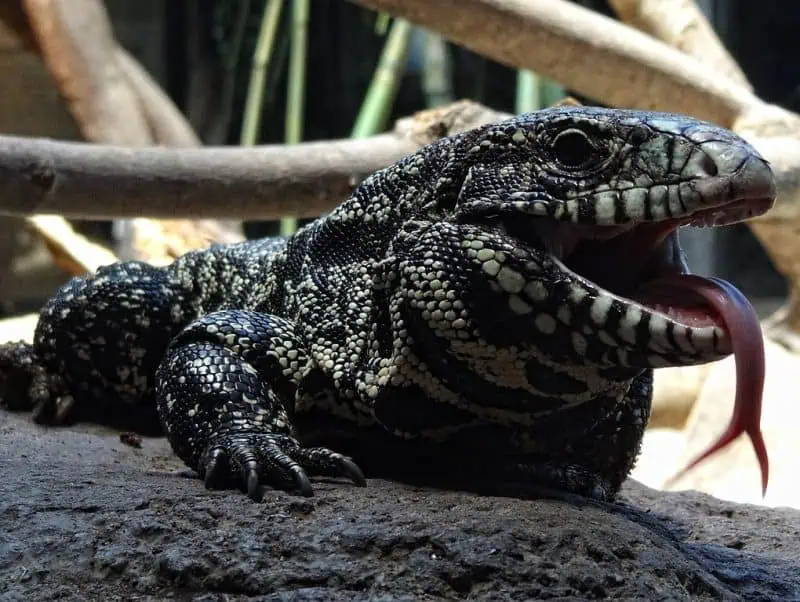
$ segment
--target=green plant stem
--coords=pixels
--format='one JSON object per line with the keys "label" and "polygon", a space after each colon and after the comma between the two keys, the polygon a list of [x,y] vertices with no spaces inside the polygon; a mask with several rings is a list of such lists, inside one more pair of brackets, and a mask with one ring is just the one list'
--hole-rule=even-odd
{"label": "green plant stem", "polygon": [[244,146],[251,146],[258,143],[261,119],[263,112],[265,84],[269,69],[270,61],[275,44],[276,35],[284,2],[280,0],[268,0],[266,7],[262,16],[261,24],[254,53],[243,119],[240,144]]}
{"label": "green plant stem", "polygon": [[390,115],[401,79],[405,72],[409,47],[413,26],[405,20],[398,19],[393,22],[374,74],[351,133],[351,137],[360,138],[376,134],[384,129]]}
{"label": "green plant stem", "polygon": [[517,70],[517,77],[515,107],[515,112],[518,114],[534,111],[542,108],[542,104],[540,90],[540,78],[533,72],[526,70]]}
{"label": "green plant stem", "polygon": [[375,33],[378,35],[385,35],[391,21],[391,15],[383,11],[377,13],[375,21]]}
{"label": "green plant stem", "polygon": [[542,106],[545,107],[551,106],[557,102],[563,99],[566,95],[565,91],[562,86],[555,82],[546,78],[540,78],[540,94]]}
{"label": "green plant stem", "polygon": [[[307,31],[310,9],[310,0],[292,0],[292,27],[287,96],[284,139],[287,144],[295,144],[302,141],[305,98],[306,62],[307,56]],[[288,235],[294,233],[297,228],[297,220],[293,218],[283,218],[281,222],[281,235]]]}

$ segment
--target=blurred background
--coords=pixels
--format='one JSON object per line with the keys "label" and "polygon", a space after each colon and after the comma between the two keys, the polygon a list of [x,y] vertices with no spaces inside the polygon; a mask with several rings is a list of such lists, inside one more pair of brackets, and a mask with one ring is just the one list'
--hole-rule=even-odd
{"label": "blurred background", "polygon": [[[250,143],[273,143],[340,138],[392,126],[394,119],[459,99],[471,99],[502,111],[519,112],[546,106],[572,92],[528,72],[521,73],[446,42],[424,29],[408,26],[391,42],[393,24],[385,17],[340,0],[317,0],[296,4],[305,5],[303,51],[297,55],[297,10],[290,0],[278,14],[264,78],[258,124],[247,133],[246,105],[257,43],[270,2],[266,0],[106,0],[102,3],[115,41],[129,52],[174,103],[202,145],[241,144],[247,136]],[[50,15],[32,15],[31,1],[26,11],[10,1],[0,8],[0,44],[6,50],[0,57],[0,76],[5,83],[0,105],[0,132],[5,133],[114,142],[116,134],[89,132],[78,111],[64,105],[65,85],[53,85],[53,65],[41,65],[40,50],[28,31]],[[699,0],[699,5],[762,99],[795,110],[800,109],[800,63],[789,58],[797,55],[800,3],[783,0]],[[718,230],[687,230],[683,236],[692,269],[702,274],[714,273],[735,282],[749,297],[756,299],[763,315],[786,295],[786,285],[746,226],[736,226]],[[8,283],[0,307],[3,316],[36,309],[44,297],[71,274],[53,262],[52,252],[36,251],[36,237],[27,239],[11,218],[2,218],[3,231],[19,233],[3,236],[0,245],[0,276]],[[382,53],[393,42],[395,47],[397,86],[389,92],[382,115],[370,121],[362,116],[365,96]],[[132,235],[131,224],[123,220],[116,224],[71,222],[79,232],[114,249],[121,256],[133,255],[123,247]],[[247,237],[279,232],[279,223],[246,223],[240,226]],[[576,3],[613,17],[606,0],[584,0]],[[302,77],[300,96],[292,95],[293,69]],[[303,98],[299,108],[288,102],[287,98]],[[179,144],[173,140],[155,140],[150,143]],[[299,70],[291,66],[295,58],[303,64]],[[283,229],[296,227],[291,221]]]}

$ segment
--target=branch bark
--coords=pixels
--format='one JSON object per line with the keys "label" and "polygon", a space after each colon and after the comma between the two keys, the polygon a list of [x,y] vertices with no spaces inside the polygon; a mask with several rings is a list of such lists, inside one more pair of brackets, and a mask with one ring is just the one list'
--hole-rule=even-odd
{"label": "branch bark", "polygon": [[752,87],[740,67],[728,52],[703,13],[693,0],[608,0],[610,4],[621,20],[654,37],[696,59],[731,81],[752,91]]}
{"label": "branch bark", "polygon": [[331,209],[344,200],[364,177],[388,165],[434,139],[509,116],[470,102],[458,102],[436,110],[424,111],[398,122],[394,132],[363,139],[304,143],[296,145],[271,145],[247,148],[232,147],[176,148],[152,147],[132,148],[6,136],[0,136],[0,214],[16,215],[55,214],[73,218],[102,219],[121,217],[276,219],[283,216],[314,217]]}
{"label": "branch bark", "polygon": [[382,135],[370,139],[309,143],[292,146],[266,146],[249,149],[231,148],[131,148],[5,136],[0,138],[0,213],[15,215],[56,214],[71,218],[110,219],[121,217],[149,217],[164,218],[185,217],[273,219],[288,215],[307,217],[318,215],[345,198],[363,177],[416,149],[415,143],[390,135]]}
{"label": "branch bark", "polygon": [[355,3],[375,10],[384,11],[430,29],[458,44],[511,67],[529,69],[554,80],[576,92],[612,106],[662,110],[686,113],[729,127],[739,115],[760,102],[751,92],[720,74],[713,73],[687,55],[627,26],[564,0],[446,0],[350,0]]}
{"label": "branch bark", "polygon": [[[29,17],[29,23],[39,48],[44,63],[56,81],[60,92],[66,98],[71,112],[86,139],[112,144],[143,146],[151,143],[148,127],[139,109],[137,97],[127,85],[121,85],[125,80],[116,61],[116,46],[108,16],[102,3],[95,0],[22,0],[22,5]],[[91,44],[83,43],[86,39],[93,40]]]}

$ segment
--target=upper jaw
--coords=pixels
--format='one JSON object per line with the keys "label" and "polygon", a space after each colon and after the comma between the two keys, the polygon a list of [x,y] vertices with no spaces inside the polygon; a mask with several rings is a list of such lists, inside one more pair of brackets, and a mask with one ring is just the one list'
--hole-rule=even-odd
{"label": "upper jaw", "polygon": [[[775,181],[768,163],[757,154],[750,154],[727,173],[720,169],[717,175],[659,186],[667,192],[658,196],[663,204],[668,199],[679,198],[684,212],[667,214],[652,207],[638,213],[647,215],[650,219],[638,219],[620,223],[604,224],[561,221],[548,217],[538,217],[520,210],[520,193],[511,195],[514,200],[498,203],[489,213],[499,219],[501,231],[528,246],[536,247],[549,254],[571,271],[616,294],[630,295],[642,281],[665,275],[689,273],[678,239],[678,229],[683,226],[714,227],[737,223],[766,213],[774,204],[776,193]],[[645,201],[656,202],[655,195],[649,194]],[[728,162],[736,157],[727,157]]]}
{"label": "upper jaw", "polygon": [[729,174],[716,177],[698,179],[693,184],[696,194],[701,200],[686,217],[688,224],[696,226],[723,226],[743,221],[763,214],[770,210],[774,204],[776,196],[776,184],[768,162],[757,155],[750,155],[736,170]]}

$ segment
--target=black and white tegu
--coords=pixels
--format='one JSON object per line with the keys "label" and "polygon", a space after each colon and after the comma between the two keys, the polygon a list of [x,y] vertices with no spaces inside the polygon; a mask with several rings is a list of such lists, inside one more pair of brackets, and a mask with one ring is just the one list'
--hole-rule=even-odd
{"label": "black and white tegu", "polygon": [[257,500],[266,486],[312,494],[311,476],[345,477],[359,484],[390,467],[482,479],[518,480],[599,499],[612,499],[635,462],[650,411],[653,368],[707,363],[734,354],[738,365],[736,407],[729,430],[708,451],[715,452],[744,431],[752,438],[767,483],[767,456],[759,429],[764,364],[762,335],[750,304],[730,283],[689,275],[677,235],[681,226],[721,226],[762,214],[774,204],[775,185],[769,165],[750,145],[730,131],[682,115],[585,107],[560,107],[526,114],[439,140],[365,179],[339,207],[286,239],[255,240],[188,253],[166,268],[126,261],[71,280],[42,308],[33,344],[8,343],[0,351],[4,404],[16,408],[32,408],[37,422],[59,423],[128,408],[144,414],[153,407],[173,450],[211,487],[241,487]]}

